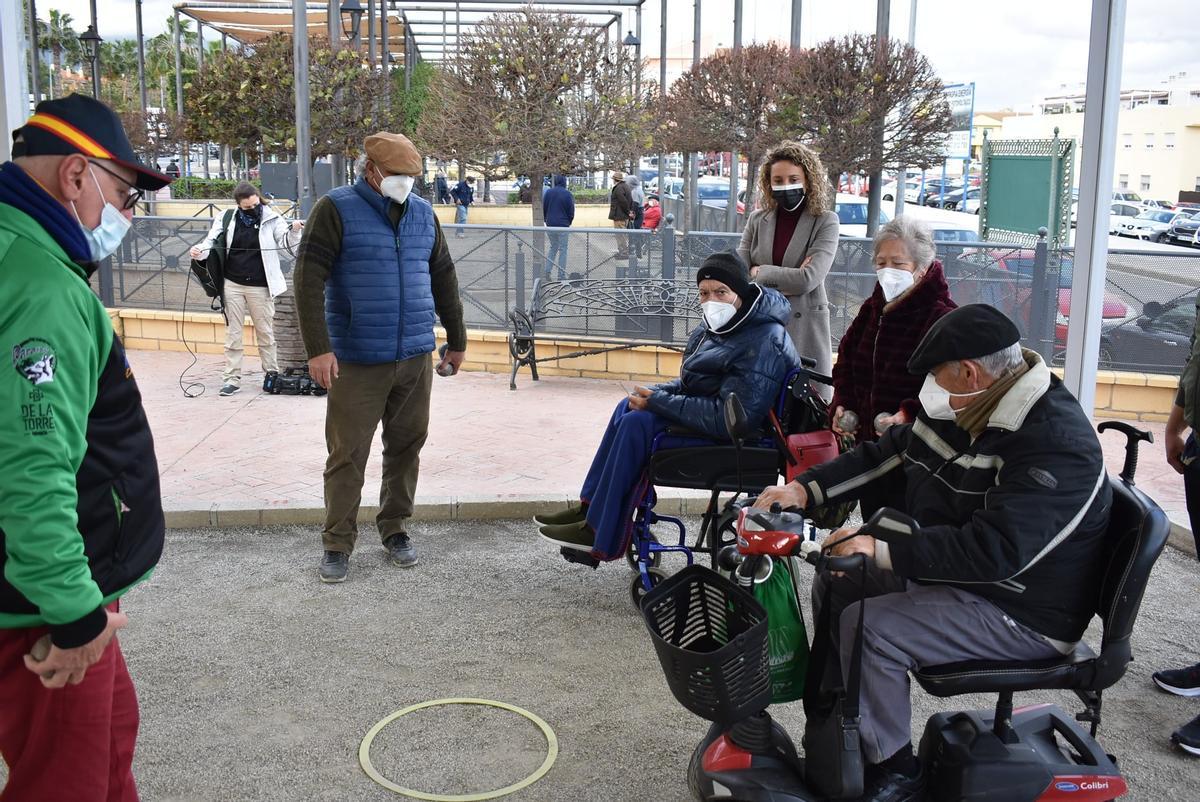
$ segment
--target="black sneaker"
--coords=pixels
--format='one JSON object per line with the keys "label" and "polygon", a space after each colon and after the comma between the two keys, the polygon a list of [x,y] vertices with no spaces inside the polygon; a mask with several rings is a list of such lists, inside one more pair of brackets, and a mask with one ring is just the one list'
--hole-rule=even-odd
{"label": "black sneaker", "polygon": [[859,802],[922,802],[925,798],[926,776],[923,767],[915,777],[889,771],[877,766],[872,766],[868,768],[865,793],[859,798]]}
{"label": "black sneaker", "polygon": [[239,386],[227,383],[222,386],[219,392],[219,396],[225,397],[234,395],[240,391],[240,387]]}
{"label": "black sneaker", "polygon": [[347,577],[349,555],[343,552],[331,551],[325,551],[323,558],[319,566],[319,576],[322,582],[329,583],[342,583]]}
{"label": "black sneaker", "polygon": [[1181,696],[1191,697],[1200,696],[1200,663],[1186,668],[1155,672],[1152,676],[1154,682],[1165,691]]}
{"label": "black sneaker", "polygon": [[1171,735],[1171,741],[1185,751],[1193,755],[1200,756],[1200,715],[1185,725]]}
{"label": "black sneaker", "polygon": [[418,557],[408,535],[403,533],[398,533],[388,537],[383,543],[388,552],[390,560],[394,565],[404,568],[412,567],[418,564]]}

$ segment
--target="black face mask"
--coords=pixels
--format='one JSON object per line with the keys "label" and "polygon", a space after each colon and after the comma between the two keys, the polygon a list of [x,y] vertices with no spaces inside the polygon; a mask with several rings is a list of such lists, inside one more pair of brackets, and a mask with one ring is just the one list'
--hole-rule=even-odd
{"label": "black face mask", "polygon": [[239,207],[238,212],[240,218],[245,225],[252,227],[256,226],[261,220],[263,207],[261,203],[247,210]]}
{"label": "black face mask", "polygon": [[780,208],[789,212],[793,212],[801,208],[806,199],[806,191],[804,187],[797,185],[789,185],[788,187],[772,188],[772,197]]}

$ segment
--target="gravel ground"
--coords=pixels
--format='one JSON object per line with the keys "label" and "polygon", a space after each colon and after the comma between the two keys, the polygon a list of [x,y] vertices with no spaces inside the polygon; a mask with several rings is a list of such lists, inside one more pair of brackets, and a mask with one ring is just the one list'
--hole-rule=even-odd
{"label": "gravel ground", "polygon": [[[373,528],[365,530],[345,585],[324,587],[314,576],[319,553],[315,531],[297,527],[169,532],[165,558],[153,580],[126,597],[131,626],[121,638],[141,699],[142,723],[135,768],[143,800],[382,800],[399,798],[373,783],[357,764],[358,745],[372,724],[406,705],[443,697],[479,697],[509,702],[542,716],[557,733],[561,753],[548,775],[511,799],[551,801],[686,800],[686,759],[707,725],[681,708],[669,694],[643,625],[628,601],[629,573],[621,562],[592,571],[563,562],[525,522],[422,524],[412,531],[423,563],[407,571],[385,564]],[[1155,570],[1135,635],[1136,662],[1107,699],[1101,743],[1120,757],[1135,800],[1190,800],[1198,763],[1170,747],[1168,733],[1200,711],[1200,702],[1159,693],[1150,682],[1151,671],[1198,660],[1196,649],[1200,571],[1195,562],[1169,549]],[[424,709],[389,726],[377,737],[371,756],[381,772],[400,785],[445,795],[502,787],[534,771],[545,756],[545,743],[533,724],[501,710],[462,707]],[[772,710],[796,735],[803,729],[799,703]],[[915,691],[917,739],[925,718],[942,705]],[[1018,703],[1046,699],[1077,711],[1073,695],[1047,693],[1018,697]],[[974,697],[954,700],[954,708],[987,707],[992,699]]]}

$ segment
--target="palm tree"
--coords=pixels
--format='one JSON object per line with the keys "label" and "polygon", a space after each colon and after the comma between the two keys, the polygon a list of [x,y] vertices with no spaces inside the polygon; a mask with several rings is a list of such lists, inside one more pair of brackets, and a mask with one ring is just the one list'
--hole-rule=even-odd
{"label": "palm tree", "polygon": [[[75,63],[75,54],[79,49],[78,33],[72,28],[73,17],[52,8],[49,12],[49,20],[44,32],[41,46],[51,52],[50,97],[55,97],[55,77],[64,65],[63,56],[67,54],[71,64]],[[61,90],[61,77],[59,77],[59,87]]]}

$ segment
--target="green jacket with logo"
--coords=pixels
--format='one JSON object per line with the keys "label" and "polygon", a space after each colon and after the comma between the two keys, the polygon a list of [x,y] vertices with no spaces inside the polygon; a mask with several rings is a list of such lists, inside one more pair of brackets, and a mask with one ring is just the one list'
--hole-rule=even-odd
{"label": "green jacket with logo", "polygon": [[[1185,422],[1193,429],[1200,429],[1200,338],[1194,328],[1191,339],[1190,355],[1186,363],[1180,379],[1175,405],[1183,407]],[[1197,328],[1200,328],[1200,294],[1196,300],[1197,309]]]}
{"label": "green jacket with logo", "polygon": [[30,215],[0,202],[0,339],[5,363],[0,370],[0,629],[49,626],[55,646],[68,649],[91,641],[107,626],[104,606],[150,575],[161,554],[164,529],[157,465],[152,438],[136,383],[106,311],[87,283],[88,275]]}

